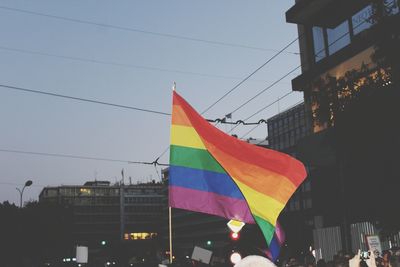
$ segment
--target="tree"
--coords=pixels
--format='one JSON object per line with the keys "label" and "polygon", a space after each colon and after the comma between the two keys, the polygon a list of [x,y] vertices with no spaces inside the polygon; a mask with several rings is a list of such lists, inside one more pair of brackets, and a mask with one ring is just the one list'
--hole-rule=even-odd
{"label": "tree", "polygon": [[74,244],[72,242],[72,215],[69,208],[54,204],[46,203],[30,202],[23,208],[19,208],[12,204],[5,202],[0,205],[0,217],[3,219],[0,221],[1,241],[1,251],[5,252],[2,258],[6,266],[23,266],[31,264],[42,264],[45,262],[50,262],[61,261],[62,257],[70,254]]}

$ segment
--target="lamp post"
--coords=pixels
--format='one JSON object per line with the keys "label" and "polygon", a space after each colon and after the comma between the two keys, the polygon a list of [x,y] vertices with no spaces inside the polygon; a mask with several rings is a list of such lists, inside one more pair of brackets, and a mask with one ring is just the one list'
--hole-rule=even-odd
{"label": "lamp post", "polygon": [[25,188],[31,186],[33,182],[31,180],[27,180],[29,181],[26,181],[22,189],[22,190],[18,188],[15,189],[20,193],[20,208],[22,208],[22,201],[23,193]]}

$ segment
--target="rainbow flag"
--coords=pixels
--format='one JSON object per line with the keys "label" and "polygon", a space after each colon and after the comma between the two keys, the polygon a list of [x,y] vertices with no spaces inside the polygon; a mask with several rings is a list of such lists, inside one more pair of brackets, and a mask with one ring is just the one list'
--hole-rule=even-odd
{"label": "rainbow flag", "polygon": [[268,249],[264,251],[266,255],[269,259],[274,262],[277,260],[282,246],[285,241],[285,234],[282,228],[278,222],[277,221],[274,235],[269,245]]}
{"label": "rainbow flag", "polygon": [[180,96],[174,90],[173,97],[170,156],[169,183],[169,203],[171,207],[179,208],[211,214],[250,223],[257,223],[269,246],[274,235],[277,218],[291,196],[306,177],[306,172],[303,164],[297,160],[285,154],[246,143],[219,130],[204,119]]}

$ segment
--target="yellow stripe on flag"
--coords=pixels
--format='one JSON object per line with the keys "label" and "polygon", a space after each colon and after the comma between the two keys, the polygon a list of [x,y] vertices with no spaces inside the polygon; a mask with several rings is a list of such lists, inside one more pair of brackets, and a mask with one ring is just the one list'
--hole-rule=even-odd
{"label": "yellow stripe on flag", "polygon": [[197,133],[194,128],[186,126],[178,125],[172,125],[171,128],[171,144],[184,147],[188,147],[202,149],[206,149],[202,141]]}
{"label": "yellow stripe on flag", "polygon": [[276,221],[281,211],[284,207],[284,204],[266,195],[262,194],[255,190],[240,182],[234,178],[236,183],[243,194],[253,214],[266,220],[274,226],[276,225]]}

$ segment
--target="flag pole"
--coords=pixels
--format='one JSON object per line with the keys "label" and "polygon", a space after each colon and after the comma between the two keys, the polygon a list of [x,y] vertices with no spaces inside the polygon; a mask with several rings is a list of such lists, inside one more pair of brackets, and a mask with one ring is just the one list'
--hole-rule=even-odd
{"label": "flag pole", "polygon": [[[173,260],[172,237],[172,209],[170,205],[169,207],[169,245],[170,249],[169,253],[170,263],[171,265]],[[174,92],[176,89],[176,82],[174,82],[172,88]]]}
{"label": "flag pole", "polygon": [[173,260],[172,247],[172,219],[171,217],[172,209],[173,208],[169,207],[169,240],[170,252],[169,254],[170,260],[171,265]]}

